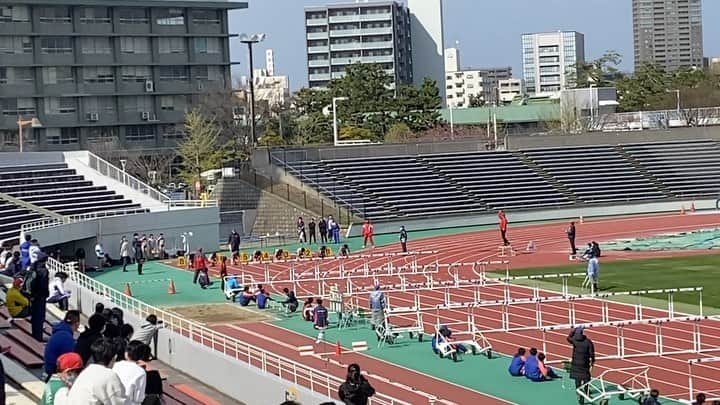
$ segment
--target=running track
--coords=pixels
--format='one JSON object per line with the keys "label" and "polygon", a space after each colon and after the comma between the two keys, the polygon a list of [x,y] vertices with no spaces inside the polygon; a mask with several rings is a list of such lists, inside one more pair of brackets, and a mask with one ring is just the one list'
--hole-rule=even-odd
{"label": "running track", "polygon": [[[462,387],[363,355],[351,354],[342,358],[345,363],[358,362],[370,373],[372,382],[381,392],[412,403],[427,403],[427,396],[416,392],[412,388],[422,387],[422,392],[450,402],[496,404],[505,402]],[[687,231],[705,227],[720,226],[720,215],[670,215],[605,219],[576,224],[580,250],[590,240],[598,241],[645,236],[661,233]],[[337,376],[344,376],[344,365],[328,363],[318,358],[298,356],[297,346],[312,344],[312,339],[267,323],[250,326],[244,324],[241,329],[234,325],[213,326],[219,331],[312,367],[323,368]],[[522,250],[532,240],[538,249],[535,253],[512,257],[512,268],[520,268],[568,264],[568,248],[565,233],[566,223],[510,227],[508,236],[517,250]],[[499,234],[493,230],[409,241],[411,250],[438,250],[438,257],[424,257],[425,264],[437,259],[442,263],[469,262],[496,259]],[[603,360],[597,369],[650,365],[653,386],[659,388],[664,396],[687,399],[687,358],[704,357],[693,354],[616,360]],[[519,346],[540,345],[540,336],[537,330],[505,333],[493,333],[489,338],[496,351],[510,355]],[[626,353],[640,353],[654,350],[655,330],[653,326],[637,325],[625,329]],[[691,324],[676,322],[664,326],[664,350],[686,349],[692,347]],[[593,328],[587,333],[595,342],[598,355],[616,354],[615,331],[611,328]],[[715,376],[719,370],[716,364],[711,363],[696,368],[697,375],[696,387],[706,392],[717,392]],[[567,358],[568,346],[564,339],[567,331],[548,332],[547,352],[550,360]],[[603,261],[675,256],[695,253],[689,252],[604,252]],[[703,348],[720,348],[720,321],[702,321],[701,328]],[[433,331],[435,323],[466,320],[467,310],[451,310],[442,313],[439,320],[431,313],[424,314],[425,331]],[[578,322],[597,322],[599,315],[598,301],[588,300],[576,304]],[[543,304],[543,317],[548,322],[567,323],[567,303]],[[512,307],[511,326],[531,325],[535,318],[533,305]],[[497,328],[499,320],[497,310],[483,308],[482,313],[476,310],[476,322],[484,328]],[[609,306],[611,319],[632,319],[633,308],[612,302]],[[264,268],[256,264],[228,270],[237,274],[243,271],[262,281]],[[287,265],[272,263],[269,268],[272,278],[278,280],[287,279]],[[411,295],[393,293],[391,299],[394,305],[412,304]],[[441,295],[427,292],[423,297],[423,306],[442,303]],[[452,292],[454,302],[471,301],[472,294],[461,289]],[[483,299],[500,298],[502,293],[495,287],[486,287],[482,289]],[[316,284],[309,283],[297,292],[299,296],[317,294]],[[512,287],[512,297],[530,296],[531,291],[523,287]],[[398,246],[391,245],[374,249],[373,253],[397,251]],[[667,311],[650,310],[645,317],[667,317]],[[345,269],[362,265],[362,260],[345,260]],[[387,263],[388,258],[371,259],[372,266],[379,267]],[[312,271],[312,264],[303,265],[297,263],[296,272]],[[323,269],[337,268],[337,260],[323,262]],[[466,269],[461,269],[464,278],[473,276]],[[276,284],[272,287],[279,292],[282,286]],[[397,259],[394,265],[401,265],[403,259]],[[365,286],[370,286],[373,280],[365,280]]]}

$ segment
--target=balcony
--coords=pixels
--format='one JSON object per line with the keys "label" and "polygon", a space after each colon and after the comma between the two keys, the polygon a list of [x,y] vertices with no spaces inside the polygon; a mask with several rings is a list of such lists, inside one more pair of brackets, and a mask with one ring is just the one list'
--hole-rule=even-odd
{"label": "balcony", "polygon": [[89,93],[95,95],[108,95],[116,93],[116,87],[114,82],[93,82],[91,83],[81,83],[78,87],[78,92],[83,93]]}
{"label": "balcony", "polygon": [[343,77],[346,76],[346,72],[342,71],[343,72],[333,72],[332,75],[332,79],[338,79]]}
{"label": "balcony", "polygon": [[49,54],[40,53],[37,57],[37,63],[42,64],[56,66],[73,64],[75,61],[74,55],[71,53],[67,54],[67,53],[58,54],[60,53],[47,53]]}
{"label": "balcony", "polygon": [[120,52],[118,59],[119,63],[126,65],[133,65],[138,66],[147,65],[152,63],[152,54],[148,53],[144,54],[140,53],[126,53]]}
{"label": "balcony", "polygon": [[312,81],[329,81],[330,79],[330,74],[328,73],[323,73],[321,74],[310,74],[309,76],[309,80]]}
{"label": "balcony", "polygon": [[77,87],[75,81],[60,83],[52,84],[42,84],[41,86],[43,94],[50,96],[63,96],[61,95],[76,93],[77,91]]}
{"label": "balcony", "polygon": [[331,62],[332,64],[333,65],[348,65],[356,63],[362,62],[362,58],[360,57],[347,57],[343,58],[333,58]]}
{"label": "balcony", "polygon": [[69,126],[76,126],[78,123],[78,114],[79,114],[76,110],[75,112],[64,114],[50,114],[46,113],[42,114],[38,117],[44,127]]}
{"label": "balcony", "polygon": [[0,33],[20,34],[32,32],[32,25],[29,21],[27,22],[0,22]]}
{"label": "balcony", "polygon": [[307,39],[309,40],[322,39],[327,39],[328,37],[328,33],[329,32],[326,31],[322,32],[308,32],[307,35]]}
{"label": "balcony", "polygon": [[363,30],[357,29],[336,29],[330,31],[330,36],[333,37],[358,36],[360,36]]}
{"label": "balcony", "polygon": [[387,26],[389,27],[371,28],[366,28],[362,29],[362,34],[365,35],[389,35],[393,34],[393,30],[392,26]]}
{"label": "balcony", "polygon": [[122,34],[145,34],[150,33],[150,24],[149,19],[145,18],[125,19],[117,17],[115,19],[115,25],[117,33]]}
{"label": "balcony", "polygon": [[306,19],[306,26],[322,26],[327,25],[328,21],[326,18],[314,18],[312,19]]}
{"label": "balcony", "polygon": [[219,34],[223,33],[223,26],[218,19],[218,23],[213,23],[209,21],[197,20],[193,20],[189,26],[189,32],[195,34]]}
{"label": "balcony", "polygon": [[325,46],[311,46],[307,48],[308,53],[328,53],[329,51],[329,49],[327,45],[323,45]]}
{"label": "balcony", "polygon": [[332,44],[330,46],[330,50],[333,51],[354,50],[356,50],[360,48],[361,44],[360,42],[354,42],[350,43]]}
{"label": "balcony", "polygon": [[357,14],[354,14],[350,15],[340,15],[330,16],[329,18],[329,22],[332,23],[356,22],[360,20],[360,16]]}
{"label": "balcony", "polygon": [[180,123],[184,122],[185,118],[185,112],[181,110],[172,110],[174,111],[166,110],[160,110],[157,116],[158,120],[165,122],[173,122]]}
{"label": "balcony", "polygon": [[188,81],[179,81],[171,80],[167,81],[161,80],[155,82],[155,90],[158,92],[164,92],[180,94],[187,93],[196,89],[197,86],[193,87]]}
{"label": "balcony", "polygon": [[193,56],[192,61],[196,63],[209,64],[209,65],[218,64],[222,64],[224,59],[222,53],[194,53]]}
{"label": "balcony", "polygon": [[394,62],[394,56],[392,55],[383,55],[379,56],[365,56],[360,59],[364,63],[390,63]]}
{"label": "balcony", "polygon": [[106,19],[96,18],[78,18],[80,22],[78,26],[78,32],[82,33],[93,34],[104,34],[112,32],[112,25],[110,17]]}
{"label": "balcony", "polygon": [[188,61],[188,53],[164,53],[159,55],[158,61],[164,65],[177,65],[186,64]]}
{"label": "balcony", "polygon": [[[81,114],[81,122],[91,125],[105,125],[116,124],[118,121],[118,115],[116,111],[110,111],[107,110],[99,112],[91,111],[87,111]],[[90,117],[89,114],[96,114],[96,117]],[[97,120],[93,119],[97,117]]]}
{"label": "balcony", "polygon": [[393,48],[394,43],[391,41],[379,41],[375,42],[363,42],[362,45],[362,49],[380,49]]}
{"label": "balcony", "polygon": [[393,14],[389,12],[387,13],[362,14],[359,19],[362,21],[378,21],[391,20],[393,19],[392,15]]}
{"label": "balcony", "polygon": [[329,66],[329,59],[324,59],[320,60],[309,60],[308,62],[308,66],[311,67],[324,67]]}
{"label": "balcony", "polygon": [[114,57],[111,48],[108,53],[90,54],[86,54],[80,53],[77,59],[79,63],[89,65],[106,65],[114,62]]}
{"label": "balcony", "polygon": [[36,93],[35,92],[35,85],[32,81],[28,81],[12,83],[4,83],[0,81],[0,94],[6,97],[21,97]]}

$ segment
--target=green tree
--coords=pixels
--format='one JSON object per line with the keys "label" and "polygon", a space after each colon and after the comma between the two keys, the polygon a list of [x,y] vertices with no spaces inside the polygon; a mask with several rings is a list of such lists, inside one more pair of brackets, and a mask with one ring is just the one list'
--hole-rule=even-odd
{"label": "green tree", "polygon": [[651,64],[643,64],[636,69],[634,76],[630,77],[625,77],[617,82],[619,101],[621,111],[640,111],[654,109],[657,105],[659,100],[666,96],[667,92],[671,87],[671,84],[668,75],[658,66]]}
{"label": "green tree", "polygon": [[470,95],[469,100],[469,107],[472,108],[482,107],[486,104],[484,99],[479,95]]}
{"label": "green tree", "polygon": [[360,127],[348,126],[343,126],[339,131],[338,135],[340,140],[368,140],[375,141],[379,138],[371,130],[364,128]]}
{"label": "green tree", "polygon": [[185,121],[185,125],[186,135],[182,142],[178,145],[177,152],[182,160],[180,175],[185,182],[189,184],[193,184],[197,181],[202,181],[200,174],[205,171],[218,168],[222,165],[225,153],[219,146],[218,140],[221,133],[221,130],[216,123],[214,118],[209,119],[196,109],[186,114]]}
{"label": "green tree", "polygon": [[404,143],[411,139],[413,135],[413,133],[408,126],[404,123],[396,123],[389,129],[385,136],[384,141],[386,143]]}
{"label": "green tree", "polygon": [[622,56],[616,51],[611,50],[605,52],[602,56],[594,60],[588,62],[582,61],[570,67],[568,70],[569,81],[577,88],[586,88],[592,85],[599,87],[609,87],[614,86],[616,82],[625,76],[619,71],[618,67],[622,60]]}

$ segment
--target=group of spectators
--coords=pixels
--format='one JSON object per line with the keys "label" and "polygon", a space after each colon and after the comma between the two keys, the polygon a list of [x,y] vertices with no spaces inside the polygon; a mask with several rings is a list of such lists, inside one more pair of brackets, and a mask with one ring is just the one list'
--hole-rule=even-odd
{"label": "group of spectators", "polygon": [[79,335],[75,337],[80,328],[81,322],[79,311],[71,310],[67,311],[63,320],[53,326],[52,333],[45,347],[44,356],[44,368],[46,385],[41,404],[46,405],[82,404],[87,403],[146,405],[157,405],[161,403],[162,391],[162,380],[158,371],[151,368],[149,364],[152,359],[150,344],[157,331],[162,325],[155,315],[148,316],[144,324],[137,330],[123,321],[123,311],[118,308],[108,309],[98,302],[94,313],[88,320],[88,324]]}

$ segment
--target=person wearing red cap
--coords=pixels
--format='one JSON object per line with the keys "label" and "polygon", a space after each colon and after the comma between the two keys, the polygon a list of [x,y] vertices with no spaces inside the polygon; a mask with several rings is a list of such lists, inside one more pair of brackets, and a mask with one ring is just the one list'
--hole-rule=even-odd
{"label": "person wearing red cap", "polygon": [[43,405],[66,404],[69,390],[75,380],[84,367],[83,361],[79,354],[71,352],[61,355],[57,360],[57,372],[51,376],[47,383],[40,403]]}

